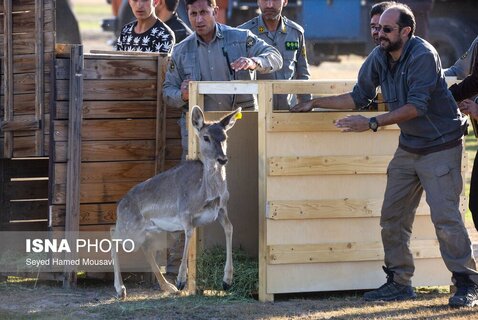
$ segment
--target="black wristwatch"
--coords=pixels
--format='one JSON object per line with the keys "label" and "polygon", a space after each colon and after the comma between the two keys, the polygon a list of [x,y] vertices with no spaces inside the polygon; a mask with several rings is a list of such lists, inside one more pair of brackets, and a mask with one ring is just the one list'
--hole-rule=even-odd
{"label": "black wristwatch", "polygon": [[377,132],[377,130],[379,126],[378,122],[377,121],[376,117],[371,117],[369,120],[369,127],[373,132]]}

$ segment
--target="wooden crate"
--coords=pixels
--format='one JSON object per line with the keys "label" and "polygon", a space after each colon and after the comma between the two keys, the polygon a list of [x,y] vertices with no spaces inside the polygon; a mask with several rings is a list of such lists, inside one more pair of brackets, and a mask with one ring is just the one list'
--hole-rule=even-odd
{"label": "wooden crate", "polygon": [[[384,282],[385,276],[381,268],[383,261],[383,249],[381,241],[379,221],[381,205],[386,184],[386,168],[398,144],[399,127],[395,125],[380,128],[379,132],[343,133],[334,126],[334,121],[351,113],[362,113],[366,116],[376,116],[382,112],[345,112],[327,111],[293,114],[288,112],[272,111],[272,94],[311,93],[315,95],[326,95],[347,92],[353,87],[354,81],[262,81],[258,82],[232,82],[227,84],[210,82],[193,83],[193,91],[197,95],[190,100],[190,104],[202,101],[204,93],[257,93],[259,102],[258,123],[258,210],[256,217],[242,217],[246,219],[257,218],[259,226],[259,300],[272,301],[275,294],[283,293],[346,290],[376,288]],[[413,284],[417,286],[450,284],[450,275],[441,258],[433,224],[429,216],[429,209],[423,198],[417,211],[411,245],[415,260],[416,268]],[[231,201],[235,198],[243,199],[242,194],[231,194]],[[461,210],[465,210],[465,199],[463,195]],[[207,234],[200,232],[199,243]],[[242,232],[235,229],[235,235]],[[462,163],[465,171],[466,161]]]}
{"label": "wooden crate", "polygon": [[0,36],[1,80],[2,85],[1,96],[1,130],[2,138],[0,144],[1,156],[5,158],[47,156],[49,147],[49,112],[52,102],[53,83],[52,79],[55,26],[55,19],[54,0],[37,1],[33,0],[5,0],[0,5]]}
{"label": "wooden crate", "polygon": [[[111,52],[107,54],[84,54],[84,66],[82,72],[82,97],[80,138],[81,142],[81,157],[78,180],[79,188],[79,230],[107,230],[116,221],[116,202],[134,185],[179,162],[181,155],[180,132],[177,123],[180,113],[172,109],[165,110],[162,103],[162,83],[168,58],[164,56],[154,55],[130,55]],[[68,181],[68,152],[72,142],[69,138],[70,104],[70,56],[59,54],[56,60],[56,107],[53,114],[52,169],[51,225],[57,229],[65,226]]]}

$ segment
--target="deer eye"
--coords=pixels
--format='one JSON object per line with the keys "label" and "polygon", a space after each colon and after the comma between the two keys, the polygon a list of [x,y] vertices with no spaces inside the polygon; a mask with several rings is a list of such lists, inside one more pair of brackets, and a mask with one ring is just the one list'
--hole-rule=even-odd
{"label": "deer eye", "polygon": [[205,142],[210,142],[210,138],[208,136],[204,136],[203,138]]}

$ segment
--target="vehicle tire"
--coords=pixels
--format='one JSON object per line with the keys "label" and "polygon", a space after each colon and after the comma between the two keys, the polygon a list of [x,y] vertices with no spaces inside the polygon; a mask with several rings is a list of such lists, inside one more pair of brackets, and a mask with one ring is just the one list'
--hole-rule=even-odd
{"label": "vehicle tire", "polygon": [[453,65],[463,54],[468,48],[475,36],[472,30],[462,22],[452,18],[432,18],[430,21],[430,28],[429,41],[435,48],[438,52],[442,63],[442,68],[447,68]]}

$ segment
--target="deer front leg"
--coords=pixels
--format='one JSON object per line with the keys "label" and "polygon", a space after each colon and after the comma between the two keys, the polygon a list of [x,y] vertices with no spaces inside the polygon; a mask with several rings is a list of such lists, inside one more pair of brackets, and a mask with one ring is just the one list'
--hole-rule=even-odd
{"label": "deer front leg", "polygon": [[185,241],[182,259],[179,270],[177,278],[176,285],[179,290],[183,290],[186,284],[187,278],[187,274],[188,256],[190,240],[193,232],[193,228],[189,226],[189,228],[185,230]]}
{"label": "deer front leg", "polygon": [[226,261],[224,270],[223,287],[224,290],[228,290],[231,287],[233,278],[233,273],[232,250],[232,241],[233,227],[229,219],[225,208],[221,208],[219,214],[219,221],[223,228],[225,233],[226,241]]}

